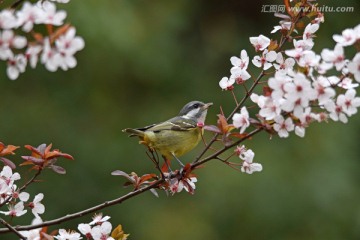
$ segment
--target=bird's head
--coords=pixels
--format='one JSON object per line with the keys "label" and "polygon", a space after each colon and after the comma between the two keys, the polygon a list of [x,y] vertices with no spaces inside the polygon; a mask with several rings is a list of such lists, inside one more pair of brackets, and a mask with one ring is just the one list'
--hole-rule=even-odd
{"label": "bird's head", "polygon": [[212,107],[213,103],[204,103],[200,101],[192,101],[188,103],[181,109],[181,110],[178,115],[179,116],[183,117],[183,118],[195,120],[197,122],[204,122],[207,114],[207,110],[211,105]]}

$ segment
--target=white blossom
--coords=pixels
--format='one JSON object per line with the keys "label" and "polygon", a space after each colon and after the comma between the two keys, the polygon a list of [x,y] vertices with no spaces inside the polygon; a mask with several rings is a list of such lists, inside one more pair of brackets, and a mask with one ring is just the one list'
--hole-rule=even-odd
{"label": "white blossom", "polygon": [[[42,238],[40,231],[41,233],[42,228],[39,228],[35,229],[27,231],[19,231],[21,235],[23,235],[28,240],[41,240]],[[43,221],[39,218],[35,218],[34,220],[33,218],[32,225],[43,223],[41,222]]]}
{"label": "white blossom", "polygon": [[14,80],[18,78],[19,74],[24,72],[27,64],[27,61],[24,55],[22,54],[15,55],[15,56],[11,54],[7,62],[7,73],[8,77],[12,80]]}
{"label": "white blossom", "polygon": [[22,10],[17,11],[16,16],[17,14],[18,24],[23,27],[21,28],[26,32],[30,32],[33,28],[33,26],[41,21],[41,17],[43,13],[43,11],[37,6],[30,3],[26,1],[23,5],[21,9]]}
{"label": "white blossom", "polygon": [[246,70],[248,66],[249,62],[249,57],[246,51],[247,50],[242,50],[240,54],[240,58],[235,56],[231,57],[230,60],[233,66],[233,68],[240,68]]}
{"label": "white blossom", "polygon": [[13,11],[5,9],[1,11],[0,12],[0,29],[10,29],[15,28],[18,26],[18,22],[15,16],[14,15]]}
{"label": "white blossom", "polygon": [[230,81],[234,81],[238,84],[240,84],[247,80],[251,77],[249,73],[245,70],[240,68],[232,68],[231,70],[231,74],[230,79],[233,79]]}
{"label": "white blossom", "polygon": [[236,128],[240,128],[240,133],[243,133],[246,129],[246,128],[250,126],[249,115],[249,114],[245,106],[243,108],[242,106],[240,113],[235,113],[232,119],[233,119],[233,124]]}
{"label": "white blossom", "polygon": [[356,88],[360,85],[357,83],[351,83],[353,82],[351,78],[347,77],[346,77],[342,79],[341,80],[337,85],[338,86],[341,88],[346,89],[351,89]]}
{"label": "white blossom", "polygon": [[275,69],[278,71],[285,73],[291,72],[293,69],[294,64],[295,66],[295,60],[292,58],[290,58],[284,59],[282,53],[278,53],[276,59],[276,63],[273,64]]}
{"label": "white blossom", "polygon": [[38,23],[49,24],[56,26],[58,26],[62,25],[64,20],[66,17],[66,12],[62,10],[60,11],[56,11],[56,5],[53,3],[46,1],[42,3],[40,7],[43,9],[42,14],[40,15]]}
{"label": "white blossom", "polygon": [[32,212],[36,218],[39,218],[39,214],[43,214],[45,211],[45,207],[41,202],[44,196],[44,194],[42,193],[40,193],[36,195],[33,201],[34,202],[29,203],[29,207],[31,208]]}
{"label": "white blossom", "polygon": [[319,29],[319,24],[313,24],[309,23],[305,28],[303,35],[303,39],[306,40],[312,39],[314,37],[314,33]]}
{"label": "white blossom", "polygon": [[25,56],[28,61],[29,62],[31,67],[34,68],[36,67],[39,57],[40,53],[42,50],[42,46],[38,45],[29,45],[25,53]]}
{"label": "white blossom", "polygon": [[78,225],[78,230],[89,239],[91,236],[91,232],[92,228],[90,224],[86,224],[82,223]]}
{"label": "white blossom", "polygon": [[253,163],[253,159],[255,155],[255,154],[251,149],[247,149],[249,150],[242,151],[239,156],[239,158],[243,160],[243,165],[242,163],[241,171],[247,173],[247,174],[251,174],[255,172],[259,172],[262,171],[262,165],[258,163]]}
{"label": "white blossom", "polygon": [[316,53],[310,50],[305,50],[302,55],[298,61],[298,65],[302,67],[314,67],[318,66],[321,58],[320,56],[315,54]]}
{"label": "white blossom", "polygon": [[357,32],[353,29],[348,28],[348,29],[343,30],[341,35],[335,34],[333,36],[334,41],[343,46],[349,46],[354,44],[357,39],[356,33]]}
{"label": "white blossom", "polygon": [[323,60],[332,64],[335,65],[337,71],[340,71],[345,65],[345,60],[344,51],[343,47],[339,44],[337,44],[334,49],[335,50],[324,49],[322,50],[321,55],[321,56]]}
{"label": "white blossom", "polygon": [[104,222],[100,225],[102,226],[96,226],[91,229],[91,236],[92,236],[94,240],[111,240],[114,238],[110,237],[112,226],[110,222]]}
{"label": "white blossom", "polygon": [[289,117],[285,120],[283,116],[279,115],[274,119],[275,123],[274,122],[273,129],[277,132],[278,132],[279,137],[283,138],[287,138],[289,136],[289,132],[293,131],[295,127],[291,118]]}
{"label": "white blossom", "polygon": [[27,211],[28,210],[24,210],[24,203],[20,201],[15,205],[9,205],[9,211],[0,211],[2,214],[14,217],[18,217],[24,215]]}
{"label": "white blossom", "polygon": [[265,70],[269,69],[272,65],[272,62],[276,60],[277,55],[275,51],[270,51],[269,53],[267,49],[265,49],[262,54],[262,56],[255,56],[252,61],[253,64],[257,67],[262,67],[264,71]]}
{"label": "white blossom", "polygon": [[338,96],[337,101],[337,105],[341,106],[344,113],[345,112],[349,117],[357,113],[357,109],[360,105],[360,98],[358,97],[356,97],[356,93],[355,89],[348,89],[345,94],[342,94]]}
{"label": "white blossom", "polygon": [[247,50],[242,50],[240,56],[240,58],[234,56],[230,58],[230,60],[233,66],[231,69],[231,74],[232,74],[230,78],[232,78],[239,84],[245,81],[251,77],[249,73],[248,74],[247,69],[249,62],[249,57],[246,51]]}
{"label": "white blossom", "polygon": [[223,90],[232,90],[233,88],[233,84],[235,83],[235,79],[233,78],[224,77],[220,80],[219,85]]}
{"label": "white blossom", "polygon": [[104,218],[102,213],[98,213],[100,214],[95,214],[93,218],[92,217],[93,221],[92,221],[88,224],[93,225],[105,222],[109,220],[110,218],[110,216],[104,216]]}
{"label": "white blossom", "polygon": [[259,35],[258,37],[250,37],[250,42],[254,47],[256,51],[262,51],[266,49],[270,44],[270,39],[263,35]]}
{"label": "white blossom", "polygon": [[59,229],[58,235],[53,237],[56,239],[61,240],[77,240],[82,239],[81,235],[78,233],[74,231],[69,231],[69,232],[64,229]]}
{"label": "white blossom", "polygon": [[349,72],[353,74],[356,81],[359,82],[360,82],[360,53],[357,53],[354,57],[352,61],[348,64],[348,68]]}
{"label": "white blossom", "polygon": [[46,69],[52,72],[54,72],[58,69],[60,65],[62,60],[60,55],[58,51],[50,45],[50,41],[47,37],[44,41],[43,51],[42,52],[41,59],[41,63],[45,65]]}
{"label": "white blossom", "polygon": [[329,117],[334,121],[340,121],[344,123],[347,123],[348,121],[347,117],[343,108],[343,107],[340,102],[335,103],[334,101],[329,101],[324,105],[325,109],[329,112]]}
{"label": "white blossom", "polygon": [[325,77],[320,75],[312,84],[316,93],[316,98],[318,101],[320,106],[324,104],[335,96],[336,93],[331,84],[328,78]]}

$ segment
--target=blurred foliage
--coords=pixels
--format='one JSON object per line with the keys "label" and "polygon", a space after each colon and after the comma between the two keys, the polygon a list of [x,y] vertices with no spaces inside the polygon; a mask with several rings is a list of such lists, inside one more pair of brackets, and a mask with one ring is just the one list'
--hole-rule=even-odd
{"label": "blurred foliage", "polygon": [[[124,180],[110,175],[114,169],[142,174],[156,171],[145,155],[145,149],[120,131],[127,127],[138,127],[163,120],[176,114],[185,102],[192,100],[212,101],[216,104],[210,111],[207,123],[213,123],[221,105],[226,113],[232,109],[232,98],[228,92],[221,92],[218,83],[222,76],[229,76],[230,58],[245,48],[251,57],[254,53],[247,38],[261,34],[268,35],[278,20],[272,13],[261,13],[263,4],[283,4],[279,1],[198,0],[154,1],[139,0],[105,1],[92,0],[80,1],[72,0],[68,5],[57,5],[68,10],[68,20],[77,27],[77,33],[85,39],[87,47],[77,55],[78,65],[75,69],[67,72],[50,73],[43,69],[29,70],[16,81],[6,79],[5,64],[0,65],[1,93],[1,142],[18,145],[49,143],[74,156],[76,162],[63,160],[59,164],[67,168],[67,175],[61,176],[49,171],[42,176],[43,181],[28,188],[32,195],[41,191],[45,194],[44,203],[47,207],[44,220],[56,218],[117,197],[130,190],[121,188]],[[263,164],[264,172],[248,176],[235,171],[217,162],[210,162],[205,169],[198,170],[199,182],[194,196],[182,193],[169,198],[162,192],[158,199],[148,192],[103,212],[110,215],[113,225],[122,224],[125,232],[131,234],[130,239],[209,239],[360,239],[360,174],[359,148],[360,116],[354,116],[347,125],[336,123],[315,125],[308,129],[304,140],[293,135],[288,139],[269,138],[264,132],[246,144],[256,152],[256,161]],[[325,15],[326,21],[319,30],[315,50],[335,46],[331,35],[359,24],[360,3],[356,0],[341,1],[332,0],[320,2],[330,6],[354,6],[354,13],[329,13]],[[90,221],[90,215],[60,226],[75,229],[78,223]],[[202,148],[198,148],[182,158],[184,162],[191,161]],[[25,178],[30,177],[30,172],[19,169]],[[15,157],[29,154],[22,149]],[[19,222],[30,224],[30,217]],[[0,239],[15,239],[10,234]]]}

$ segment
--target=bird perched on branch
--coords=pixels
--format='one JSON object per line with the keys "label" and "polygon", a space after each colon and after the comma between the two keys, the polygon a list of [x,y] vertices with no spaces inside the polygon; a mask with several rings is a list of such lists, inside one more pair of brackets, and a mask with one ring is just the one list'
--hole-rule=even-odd
{"label": "bird perched on branch", "polygon": [[177,116],[163,122],[136,129],[128,128],[124,129],[123,132],[129,133],[129,136],[138,136],[140,139],[139,143],[143,144],[149,147],[150,149],[159,151],[163,157],[167,160],[174,158],[183,166],[184,166],[178,157],[193,149],[200,141],[202,137],[203,129],[199,128],[197,123],[204,124],[208,109],[213,103],[205,103],[198,101],[191,101],[183,107]]}

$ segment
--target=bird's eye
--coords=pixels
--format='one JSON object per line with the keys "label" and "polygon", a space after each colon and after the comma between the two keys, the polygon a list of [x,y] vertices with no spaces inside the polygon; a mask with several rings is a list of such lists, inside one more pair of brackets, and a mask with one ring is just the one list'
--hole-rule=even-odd
{"label": "bird's eye", "polygon": [[193,105],[193,109],[194,107],[195,109],[199,107],[199,103],[198,105],[197,103]]}

